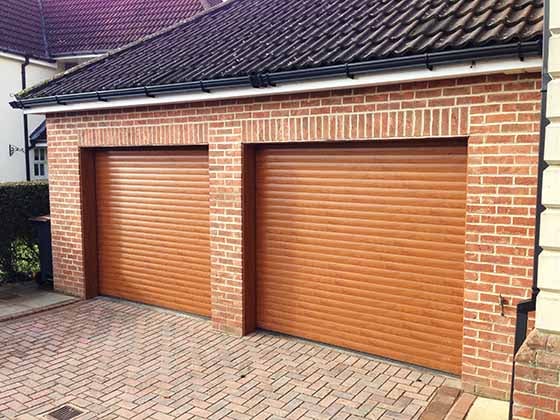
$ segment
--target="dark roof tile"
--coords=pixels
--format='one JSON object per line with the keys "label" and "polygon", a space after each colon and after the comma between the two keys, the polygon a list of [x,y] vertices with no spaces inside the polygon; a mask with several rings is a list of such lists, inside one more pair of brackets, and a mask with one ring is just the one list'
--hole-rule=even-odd
{"label": "dark roof tile", "polygon": [[2,51],[44,59],[48,57],[47,48],[45,43],[41,11],[39,0],[2,0],[0,3],[0,51]]}
{"label": "dark roof tile", "polygon": [[[0,0],[0,50],[44,59],[65,56],[105,52],[117,48],[178,23],[204,10],[201,0],[30,0]],[[218,3],[222,0],[209,0],[210,5]]]}
{"label": "dark roof tile", "polygon": [[206,80],[351,63],[434,52],[539,40],[542,34],[543,0],[256,0],[233,0],[207,13],[201,14],[156,36],[119,51],[26,92],[24,97],[29,98]]}
{"label": "dark roof tile", "polygon": [[177,23],[203,11],[202,3],[198,0],[79,0],[41,0],[43,4],[45,23],[50,55],[55,56],[74,55],[78,53],[86,53],[105,52],[122,46]]}

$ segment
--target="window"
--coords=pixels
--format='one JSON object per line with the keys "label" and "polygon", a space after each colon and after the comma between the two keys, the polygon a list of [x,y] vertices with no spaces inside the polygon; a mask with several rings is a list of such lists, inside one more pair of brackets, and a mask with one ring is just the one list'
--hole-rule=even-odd
{"label": "window", "polygon": [[47,151],[46,147],[35,147],[33,153],[33,177],[36,179],[45,179],[48,177],[47,156]]}

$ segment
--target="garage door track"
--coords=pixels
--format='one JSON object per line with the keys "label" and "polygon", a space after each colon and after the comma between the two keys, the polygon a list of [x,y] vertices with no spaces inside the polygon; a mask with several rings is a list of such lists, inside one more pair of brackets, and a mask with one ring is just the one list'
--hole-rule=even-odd
{"label": "garage door track", "polygon": [[85,413],[76,419],[94,418],[111,419],[227,419],[356,419],[360,418],[417,419],[438,388],[445,383],[454,385],[457,381],[442,375],[288,337],[262,332],[243,338],[233,337],[213,330],[208,320],[112,299],[100,298],[39,314],[1,323],[0,332],[0,418],[34,419],[67,403]]}

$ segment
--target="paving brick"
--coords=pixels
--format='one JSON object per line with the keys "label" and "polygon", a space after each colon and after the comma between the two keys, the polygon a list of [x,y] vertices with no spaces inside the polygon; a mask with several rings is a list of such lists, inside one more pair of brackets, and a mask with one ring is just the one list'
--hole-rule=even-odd
{"label": "paving brick", "polygon": [[[447,377],[402,366],[378,359],[271,333],[260,332],[247,337],[231,337],[213,329],[209,321],[141,305],[104,298],[99,298],[63,308],[3,323],[0,332],[0,359],[8,362],[2,366],[4,377],[0,384],[0,419],[34,419],[61,405],[69,403],[86,411],[84,418],[123,419],[259,419],[377,419],[381,418],[416,419]],[[33,380],[33,386],[22,385],[21,375]],[[393,393],[397,386],[407,387],[406,395]],[[421,378],[432,384],[416,383]]]}

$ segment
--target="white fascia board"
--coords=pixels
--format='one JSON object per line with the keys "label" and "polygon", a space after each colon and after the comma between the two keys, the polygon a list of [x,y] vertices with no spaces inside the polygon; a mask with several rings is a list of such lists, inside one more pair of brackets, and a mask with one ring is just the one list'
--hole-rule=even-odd
{"label": "white fascia board", "polygon": [[370,74],[357,75],[352,78],[334,78],[284,83],[274,87],[258,88],[249,87],[217,89],[210,92],[194,92],[159,95],[155,98],[145,97],[140,97],[116,99],[108,99],[108,101],[92,101],[63,105],[41,106],[25,109],[25,114],[46,114],[51,113],[122,108],[185,103],[265,96],[355,88],[400,83],[482,75],[488,74],[533,72],[540,71],[542,67],[542,60],[539,56],[523,60],[515,59],[506,59],[478,61],[474,65],[470,62],[434,66],[433,70],[422,68],[381,71]]}
{"label": "white fascia board", "polygon": [[[4,52],[0,51],[0,57],[2,57],[10,59],[21,62],[25,62],[25,56],[20,55],[11,53]],[[35,64],[41,66],[56,69],[57,67],[56,63],[53,63],[45,61],[32,58],[30,58],[29,61],[31,64]]]}

